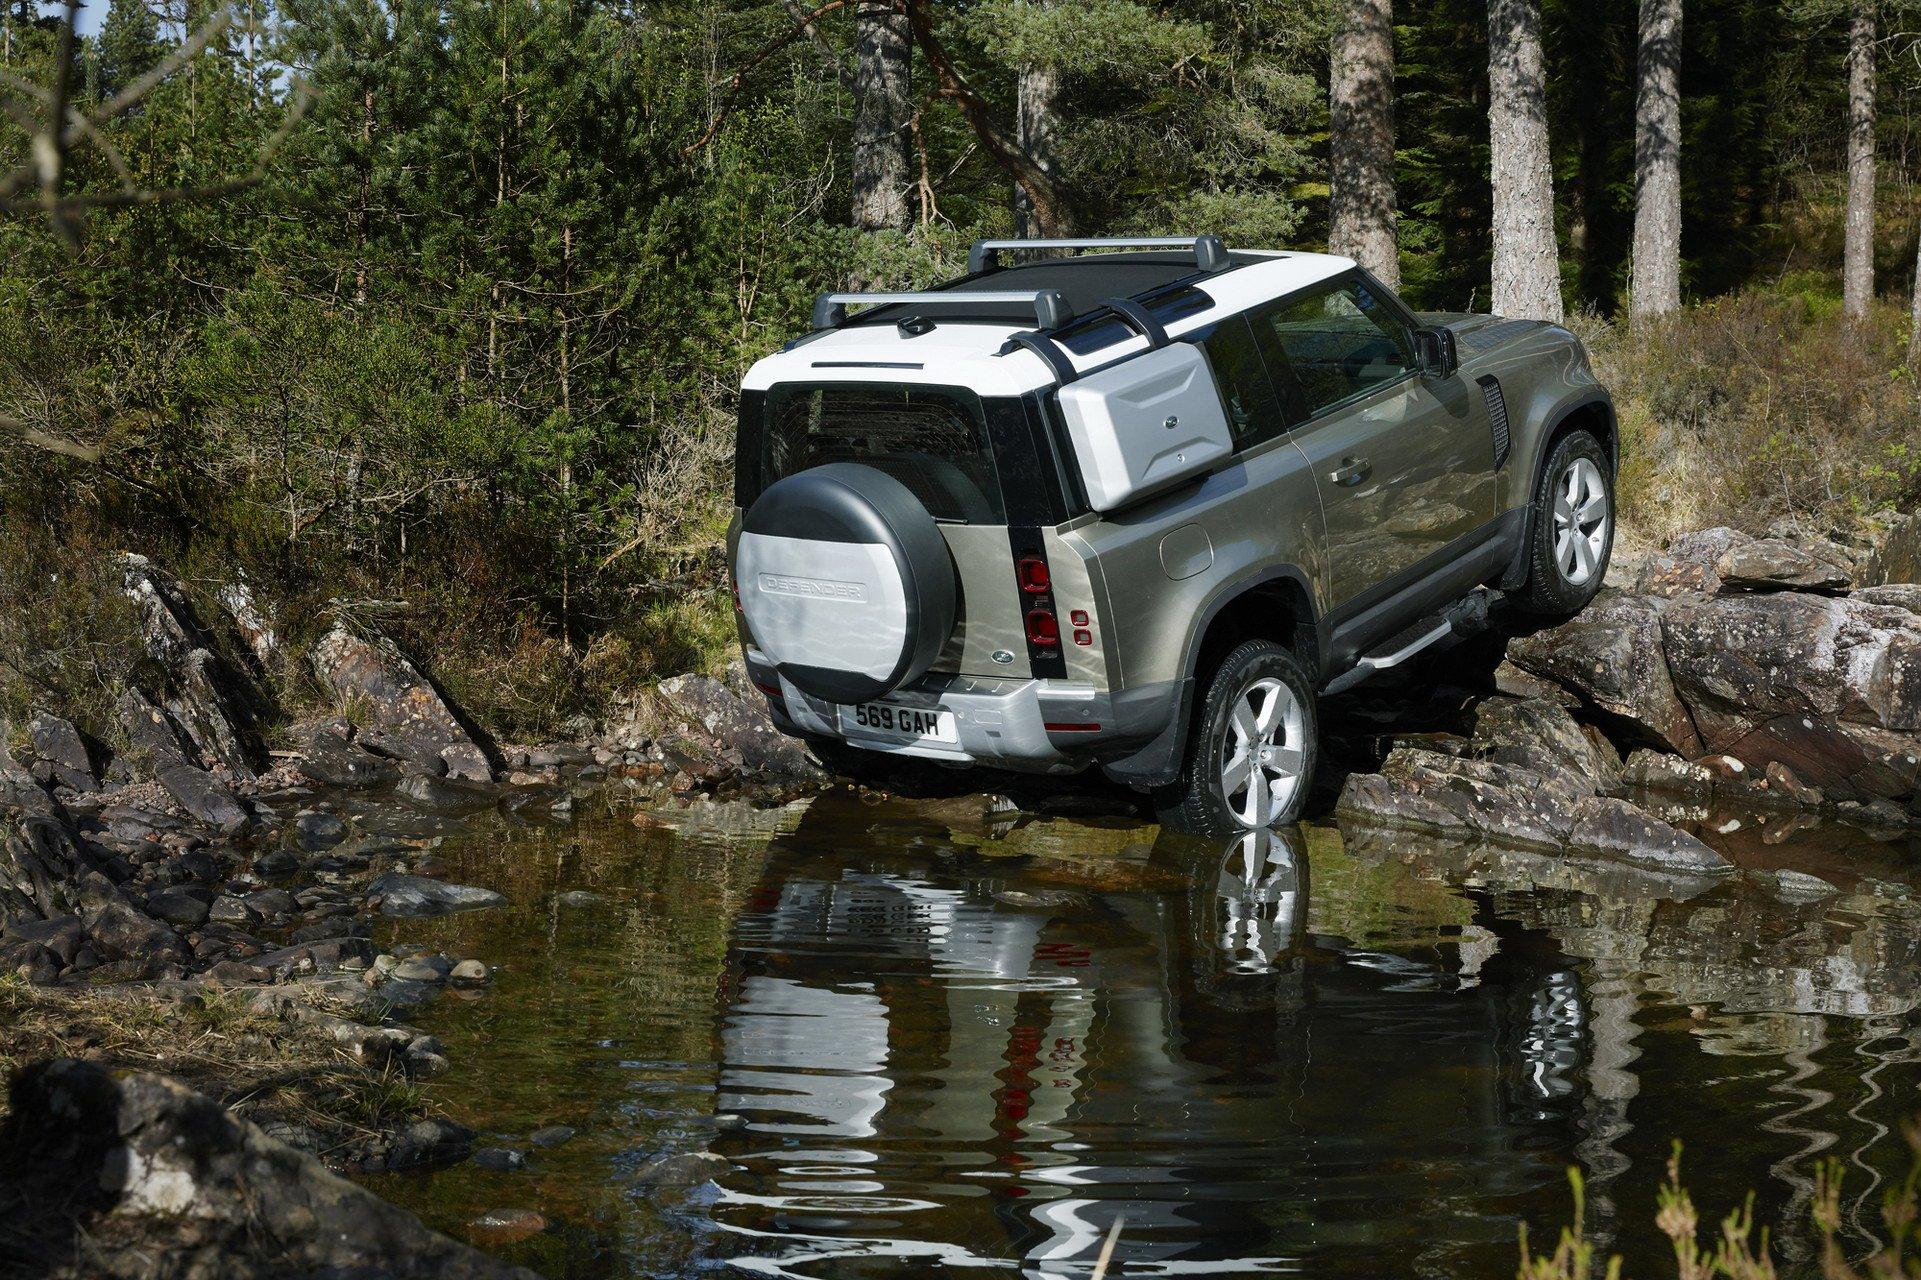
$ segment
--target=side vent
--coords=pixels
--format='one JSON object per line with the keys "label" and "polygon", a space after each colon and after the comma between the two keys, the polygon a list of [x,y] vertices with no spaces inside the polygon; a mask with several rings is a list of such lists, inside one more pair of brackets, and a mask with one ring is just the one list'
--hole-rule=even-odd
{"label": "side vent", "polygon": [[1494,452],[1494,469],[1499,470],[1506,462],[1510,449],[1510,426],[1504,394],[1497,378],[1492,375],[1483,375],[1477,380],[1484,397],[1491,429]]}

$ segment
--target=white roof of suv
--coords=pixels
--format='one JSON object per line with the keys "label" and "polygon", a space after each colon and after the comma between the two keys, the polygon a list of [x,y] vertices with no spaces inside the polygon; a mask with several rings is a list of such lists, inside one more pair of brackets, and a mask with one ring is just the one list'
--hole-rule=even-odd
{"label": "white roof of suv", "polygon": [[[940,318],[927,332],[909,337],[893,324],[850,325],[825,331],[757,362],[743,380],[743,390],[764,390],[780,383],[856,382],[921,383],[967,387],[985,396],[1018,395],[1056,382],[1052,371],[1041,357],[1026,349],[1000,355],[1009,336],[1034,326],[1002,319]],[[1322,254],[1236,250],[1236,266],[1192,279],[1189,284],[1212,299],[1213,305],[1166,325],[1170,336],[1177,337],[1264,302],[1290,294],[1353,269],[1352,258]],[[1084,356],[1062,349],[1081,372],[1147,349],[1147,339],[1134,335]],[[1069,271],[1073,262],[1098,262],[1100,254],[1052,264]],[[983,281],[980,288],[1005,287]]]}

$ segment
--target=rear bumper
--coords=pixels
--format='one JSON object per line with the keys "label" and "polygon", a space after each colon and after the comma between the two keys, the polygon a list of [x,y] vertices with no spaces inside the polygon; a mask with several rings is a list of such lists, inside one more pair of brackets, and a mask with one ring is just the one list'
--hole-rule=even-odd
{"label": "rear bumper", "polygon": [[749,647],[745,659],[754,684],[767,696],[775,724],[790,734],[839,740],[856,747],[961,766],[979,765],[1028,772],[1066,774],[1129,755],[1162,733],[1179,712],[1179,687],[1175,684],[1114,692],[1066,681],[931,674],[889,695],[889,703],[953,712],[958,740],[954,744],[924,743],[905,745],[863,735],[856,725],[843,730],[838,706],[805,693],[781,677],[758,650]]}

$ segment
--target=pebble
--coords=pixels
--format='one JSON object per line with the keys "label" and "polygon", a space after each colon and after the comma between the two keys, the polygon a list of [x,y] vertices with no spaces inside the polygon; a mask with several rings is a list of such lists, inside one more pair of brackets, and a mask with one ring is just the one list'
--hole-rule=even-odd
{"label": "pebble", "polygon": [[448,976],[452,981],[466,983],[479,983],[486,982],[491,974],[485,962],[472,959],[464,960],[453,966]]}
{"label": "pebble", "polygon": [[529,1140],[532,1145],[542,1148],[551,1148],[560,1146],[572,1139],[577,1132],[573,1127],[565,1125],[553,1125],[534,1130],[529,1136]]}
{"label": "pebble", "polygon": [[446,979],[446,970],[426,959],[410,959],[398,962],[392,970],[391,976],[397,980],[425,983],[439,983]]}
{"label": "pebble", "polygon": [[526,1153],[512,1148],[490,1147],[475,1150],[471,1158],[472,1163],[478,1167],[492,1171],[509,1172],[524,1169],[527,1164]]}
{"label": "pebble", "polygon": [[469,1230],[478,1242],[499,1246],[514,1243],[542,1233],[549,1228],[549,1220],[543,1215],[530,1209],[497,1209],[481,1215],[469,1222]]}
{"label": "pebble", "polygon": [[663,1156],[650,1161],[637,1172],[636,1179],[642,1185],[664,1187],[691,1187],[718,1177],[732,1168],[730,1162],[715,1154],[703,1152],[691,1152]]}

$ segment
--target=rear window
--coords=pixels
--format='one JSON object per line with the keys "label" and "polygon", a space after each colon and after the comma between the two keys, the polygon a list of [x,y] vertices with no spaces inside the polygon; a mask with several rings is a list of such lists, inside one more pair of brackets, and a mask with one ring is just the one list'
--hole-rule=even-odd
{"label": "rear window", "polygon": [[894,477],[912,491],[936,519],[977,524],[1005,524],[1002,494],[979,397],[959,389],[859,384],[826,386],[782,385],[768,393],[760,480],[764,486],[801,471],[833,462],[861,462]]}

